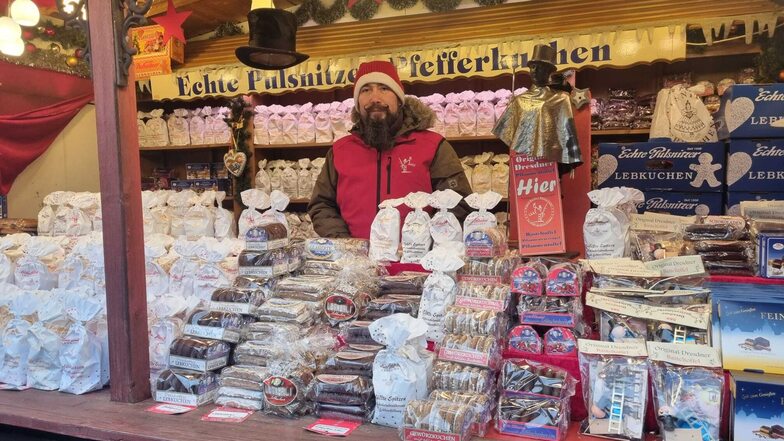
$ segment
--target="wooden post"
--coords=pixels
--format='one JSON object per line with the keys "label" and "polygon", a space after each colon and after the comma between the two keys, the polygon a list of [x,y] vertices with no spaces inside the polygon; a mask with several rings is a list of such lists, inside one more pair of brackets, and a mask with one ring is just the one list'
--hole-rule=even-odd
{"label": "wooden post", "polygon": [[121,14],[116,14],[121,2],[117,0],[90,1],[89,26],[97,126],[100,183],[103,219],[104,254],[105,261],[111,386],[111,400],[132,403],[150,398],[144,245],[140,183],[140,160],[136,119],[136,99],[133,71],[129,75],[128,87],[117,87],[115,81],[118,65],[115,50],[119,33],[114,28],[123,26]]}

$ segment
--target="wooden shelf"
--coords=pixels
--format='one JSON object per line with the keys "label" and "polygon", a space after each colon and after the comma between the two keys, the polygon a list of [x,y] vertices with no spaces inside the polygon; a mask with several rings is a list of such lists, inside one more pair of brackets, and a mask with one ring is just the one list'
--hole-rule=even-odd
{"label": "wooden shelf", "polygon": [[229,148],[229,144],[207,144],[199,145],[169,146],[163,146],[139,147],[140,151],[170,151],[193,150],[212,149],[216,149],[220,148],[227,149]]}
{"label": "wooden shelf", "polygon": [[[323,148],[331,148],[334,142],[327,142],[325,143],[310,143],[286,144],[254,145],[254,149],[261,150],[288,149]],[[650,129],[615,129],[613,130],[606,130],[592,131],[591,136],[608,136],[631,135],[649,135]],[[495,135],[485,135],[483,136],[447,137],[446,140],[451,143],[494,141],[500,141]]]}
{"label": "wooden shelf", "polygon": [[310,199],[306,198],[301,198],[299,199],[291,199],[289,202],[290,206],[292,204],[308,204],[310,201]]}
{"label": "wooden shelf", "polygon": [[597,136],[608,136],[631,135],[649,135],[651,129],[613,129],[609,130],[602,130],[592,131],[591,134],[592,137]]}

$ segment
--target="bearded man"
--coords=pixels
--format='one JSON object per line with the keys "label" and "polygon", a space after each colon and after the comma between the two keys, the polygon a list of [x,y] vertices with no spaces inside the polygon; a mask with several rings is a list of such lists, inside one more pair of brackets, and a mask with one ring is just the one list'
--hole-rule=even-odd
{"label": "bearded man", "polygon": [[[353,92],[355,105],[352,114],[353,127],[350,134],[336,141],[326,156],[326,162],[316,183],[308,209],[316,233],[323,237],[351,237],[368,239],[372,222],[382,201],[395,198],[402,198],[412,192],[452,189],[465,197],[472,192],[460,162],[452,146],[440,135],[427,129],[433,125],[435,114],[424,104],[414,97],[406,97],[395,66],[387,61],[369,61],[361,64],[358,68]],[[461,222],[468,211],[464,202],[452,210]],[[399,208],[403,220],[410,209],[402,204]]]}

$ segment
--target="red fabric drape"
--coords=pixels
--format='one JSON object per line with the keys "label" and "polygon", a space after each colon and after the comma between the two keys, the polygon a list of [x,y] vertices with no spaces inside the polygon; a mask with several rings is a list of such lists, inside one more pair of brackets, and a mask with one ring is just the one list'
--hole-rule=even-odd
{"label": "red fabric drape", "polygon": [[53,141],[79,111],[83,107],[92,99],[92,93],[73,98],[51,105],[14,115],[0,115],[0,194],[8,194],[15,179],[27,166],[44,153]]}

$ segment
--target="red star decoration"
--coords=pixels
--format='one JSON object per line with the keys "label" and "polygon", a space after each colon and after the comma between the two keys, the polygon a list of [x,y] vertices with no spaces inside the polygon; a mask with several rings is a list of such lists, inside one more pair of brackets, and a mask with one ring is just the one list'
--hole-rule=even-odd
{"label": "red star decoration", "polygon": [[173,0],[168,0],[168,5],[166,14],[162,16],[151,18],[154,22],[163,27],[164,33],[163,38],[164,44],[168,43],[171,38],[174,37],[185,43],[184,31],[183,33],[182,24],[193,11],[177,12]]}

